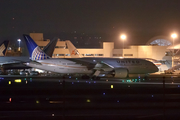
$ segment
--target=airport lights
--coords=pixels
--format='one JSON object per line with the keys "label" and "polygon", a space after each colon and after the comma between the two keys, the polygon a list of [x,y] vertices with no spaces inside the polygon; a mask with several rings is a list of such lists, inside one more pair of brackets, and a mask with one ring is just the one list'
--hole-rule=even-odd
{"label": "airport lights", "polygon": [[124,42],[126,38],[126,35],[121,35],[120,37],[123,41],[123,50],[124,48]]}
{"label": "airport lights", "polygon": [[173,38],[173,48],[172,61],[172,67],[174,67],[174,40],[177,36],[178,35],[174,33],[170,36]]}
{"label": "airport lights", "polygon": [[20,51],[20,45],[21,39],[16,40],[20,43],[19,44],[18,51]]}

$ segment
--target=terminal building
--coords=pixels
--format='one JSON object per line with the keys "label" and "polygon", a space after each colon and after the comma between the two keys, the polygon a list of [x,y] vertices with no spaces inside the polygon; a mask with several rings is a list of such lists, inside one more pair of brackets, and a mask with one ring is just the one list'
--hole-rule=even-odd
{"label": "terminal building", "polygon": [[[144,45],[131,45],[122,49],[115,49],[114,46],[114,42],[103,42],[102,44],[102,48],[95,48],[97,49],[91,48],[77,48],[82,57],[106,57],[132,58],[140,58],[150,60],[156,64],[157,62],[159,69],[160,72],[164,72],[164,70],[166,70],[172,67],[172,52],[177,52],[178,50],[176,49],[172,51],[172,50],[167,48],[172,45],[173,45],[172,38],[163,36],[157,36],[152,38]],[[60,39],[57,43],[52,57],[55,58],[71,58],[69,51],[66,45],[65,41],[60,41]],[[43,33],[30,33],[30,35],[38,45],[41,49],[42,48],[48,44],[50,40],[44,40],[43,35]],[[174,65],[177,65],[179,62],[179,57],[174,56]]]}

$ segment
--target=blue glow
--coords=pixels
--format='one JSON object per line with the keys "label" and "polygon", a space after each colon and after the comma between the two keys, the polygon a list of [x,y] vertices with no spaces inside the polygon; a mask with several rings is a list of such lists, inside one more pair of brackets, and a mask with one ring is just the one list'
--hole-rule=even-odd
{"label": "blue glow", "polygon": [[71,78],[71,76],[68,77]]}
{"label": "blue glow", "polygon": [[179,84],[178,87],[180,87]]}
{"label": "blue glow", "polygon": [[59,81],[60,83],[60,80]]}
{"label": "blue glow", "polygon": [[153,94],[152,97],[154,97]]}
{"label": "blue glow", "polygon": [[29,81],[32,82],[32,80]]}
{"label": "blue glow", "polygon": [[74,82],[71,83],[74,84]]}
{"label": "blue glow", "polygon": [[93,82],[96,83],[96,81]]}
{"label": "blue glow", "polygon": [[105,95],[105,93],[102,94]]}
{"label": "blue glow", "polygon": [[119,103],[119,100],[116,101]]}
{"label": "blue glow", "polygon": [[78,80],[77,82],[79,82]]}
{"label": "blue glow", "polygon": [[91,83],[90,81],[89,84]]}
{"label": "blue glow", "polygon": [[87,80],[86,83],[88,82]]}

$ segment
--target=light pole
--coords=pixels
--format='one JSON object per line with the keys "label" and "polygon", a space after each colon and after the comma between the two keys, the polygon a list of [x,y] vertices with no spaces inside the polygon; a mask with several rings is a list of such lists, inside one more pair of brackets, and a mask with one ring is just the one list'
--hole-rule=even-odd
{"label": "light pole", "polygon": [[173,38],[173,48],[172,61],[172,67],[174,67],[174,40],[177,36],[178,35],[174,33],[170,36]]}
{"label": "light pole", "polygon": [[124,42],[126,38],[126,35],[121,35],[120,37],[123,41],[123,50],[124,48]]}
{"label": "light pole", "polygon": [[16,40],[19,42],[19,46],[18,50],[20,51],[20,45],[21,39]]}

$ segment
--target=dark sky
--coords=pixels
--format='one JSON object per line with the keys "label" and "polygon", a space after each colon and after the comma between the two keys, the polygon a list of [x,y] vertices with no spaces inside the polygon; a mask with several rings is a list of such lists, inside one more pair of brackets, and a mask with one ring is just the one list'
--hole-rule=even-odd
{"label": "dark sky", "polygon": [[53,36],[58,36],[60,32],[71,32],[76,31],[80,33],[93,34],[104,34],[110,36],[108,41],[115,41],[119,39],[119,34],[123,33],[127,34],[127,39],[130,43],[135,44],[137,43],[142,44],[146,43],[146,41],[155,36],[160,35],[165,35],[169,36],[173,32],[180,32],[180,0],[0,0],[0,40],[11,39],[15,40],[20,37],[21,38],[23,33],[38,32],[42,32],[46,38],[50,38]]}

